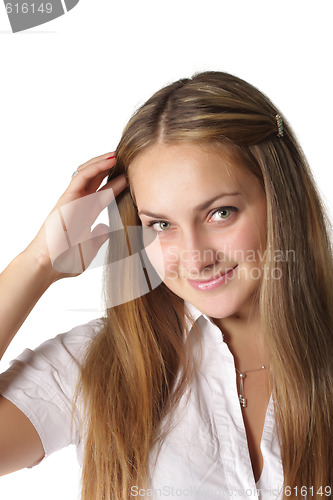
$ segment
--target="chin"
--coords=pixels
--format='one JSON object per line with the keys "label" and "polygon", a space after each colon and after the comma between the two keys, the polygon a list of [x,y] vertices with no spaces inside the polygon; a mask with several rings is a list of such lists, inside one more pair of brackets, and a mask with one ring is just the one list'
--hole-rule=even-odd
{"label": "chin", "polygon": [[214,319],[223,319],[236,314],[237,312],[237,308],[221,306],[220,307],[204,306],[200,304],[193,304],[198,310],[209,317],[213,318]]}
{"label": "chin", "polygon": [[222,319],[227,317],[236,313],[238,308],[239,304],[235,303],[231,298],[226,301],[225,296],[221,297],[214,297],[210,296],[204,297],[196,297],[192,295],[185,294],[181,296],[184,300],[188,302],[194,306],[202,313],[209,317]]}
{"label": "chin", "polygon": [[245,316],[247,311],[252,309],[254,296],[252,289],[250,294],[245,293],[240,295],[233,293],[225,293],[214,296],[208,294],[206,297],[190,296],[182,297],[194,306],[201,312],[209,317],[216,319],[224,319],[229,317],[233,317],[235,318]]}

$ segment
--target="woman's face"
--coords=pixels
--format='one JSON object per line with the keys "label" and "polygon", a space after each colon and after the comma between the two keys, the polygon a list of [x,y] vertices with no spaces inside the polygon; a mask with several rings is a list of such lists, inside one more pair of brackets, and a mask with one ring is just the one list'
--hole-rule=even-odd
{"label": "woman's face", "polygon": [[171,145],[160,144],[151,146],[137,156],[129,166],[129,176],[132,192],[137,205],[139,216],[146,230],[155,236],[154,242],[146,249],[149,259],[167,287],[180,297],[194,305],[202,312],[213,318],[224,318],[234,315],[246,314],[249,310],[254,293],[258,286],[266,237],[266,199],[258,181],[231,158],[230,153],[221,149],[187,143]]}

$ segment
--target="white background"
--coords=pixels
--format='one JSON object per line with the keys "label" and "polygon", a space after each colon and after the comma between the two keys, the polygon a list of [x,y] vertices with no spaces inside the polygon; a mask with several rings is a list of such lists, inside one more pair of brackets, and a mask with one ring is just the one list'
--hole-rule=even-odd
{"label": "white background", "polygon": [[[67,14],[49,23],[25,32],[12,34],[4,6],[0,4],[1,103],[0,126],[0,165],[1,171],[0,200],[1,240],[0,271],[29,243],[67,185],[75,168],[94,156],[114,151],[124,126],[136,107],[162,86],[176,79],[204,70],[224,70],[245,79],[267,94],[286,116],[294,129],[309,161],[331,219],[333,214],[332,156],[333,76],[331,69],[332,43],[332,9],[330,1],[281,0],[277,1],[261,0],[168,0],[80,0],[79,4]],[[9,360],[16,356],[26,347],[34,348],[45,340],[100,315],[101,302],[100,269],[94,269],[77,278],[64,280],[53,285],[41,299],[9,347],[0,364],[0,372],[7,368]],[[0,478],[0,500],[78,500],[79,469],[74,448],[70,447],[53,455],[41,465]]]}

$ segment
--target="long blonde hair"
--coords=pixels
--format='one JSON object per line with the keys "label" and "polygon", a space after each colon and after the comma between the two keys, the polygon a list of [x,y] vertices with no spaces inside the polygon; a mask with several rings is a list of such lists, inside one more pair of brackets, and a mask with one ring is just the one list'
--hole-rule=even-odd
{"label": "long blonde hair", "polygon": [[[289,487],[287,498],[296,498],[296,487],[313,487],[313,498],[323,498],[316,490],[332,483],[333,451],[333,265],[330,235],[331,227],[304,155],[284,117],[284,136],[277,137],[276,115],[278,111],[266,96],[241,79],[222,72],[203,72],[171,84],[160,90],[138,109],[125,128],[116,152],[117,162],[109,178],[124,172],[126,176],[132,160],[147,147],[159,141],[168,144],[184,141],[200,144],[221,144],[242,160],[242,164],[261,182],[267,198],[267,247],[271,253],[293,251],[296,259],[272,260],[267,253],[264,263],[270,277],[276,269],[280,270],[280,279],[262,279],[259,296],[260,315],[270,356],[274,403],[284,472],[284,485]],[[161,429],[163,418],[171,414],[190,385],[196,370],[196,365],[184,336],[190,325],[183,301],[162,283],[147,294],[108,309],[103,328],[90,345],[79,379],[76,396],[81,395],[84,409],[85,449],[82,476],[82,500],[128,500],[132,484],[147,487],[149,475],[149,453],[154,444],[163,442],[167,431]],[[140,221],[130,193],[128,189],[119,196],[118,206],[124,226],[140,226]],[[133,273],[129,272],[126,278],[106,275],[106,289],[110,294],[119,279],[125,290],[132,285]],[[116,260],[119,250],[111,234],[110,259]]]}

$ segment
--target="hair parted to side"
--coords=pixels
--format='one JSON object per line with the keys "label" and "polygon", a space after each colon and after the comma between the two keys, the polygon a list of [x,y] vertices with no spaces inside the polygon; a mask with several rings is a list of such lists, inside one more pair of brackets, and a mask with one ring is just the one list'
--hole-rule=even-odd
{"label": "hair parted to side", "polygon": [[[273,396],[281,448],[285,486],[313,487],[313,498],[322,498],[315,493],[321,486],[332,485],[333,455],[333,266],[330,222],[303,153],[287,121],[264,94],[240,78],[221,72],[204,72],[171,84],[160,90],[138,109],[126,127],[116,151],[117,162],[109,178],[128,172],[132,160],[147,147],[159,142],[170,144],[183,141],[201,144],[221,145],[229,149],[262,184],[267,198],[267,247],[272,252],[294,250],[295,260],[272,261],[267,254],[264,263],[270,277],[272,269],[280,269],[280,279],[262,279],[258,298],[262,323],[270,358]],[[190,330],[183,301],[163,284],[135,300],[108,309],[103,328],[91,344],[82,368],[76,396],[82,396],[86,442],[82,478],[82,500],[124,500],[130,498],[131,485],[146,487],[149,482],[149,454],[153,445],[162,443],[167,431],[162,430],[161,423],[165,417],[172,414],[196,373],[196,362],[189,348],[183,332]],[[128,188],[119,196],[118,207],[125,227],[141,225]],[[111,294],[113,286],[131,287],[129,273],[126,282],[124,276],[106,276],[106,288]],[[278,137],[276,114],[283,118],[283,137]],[[115,251],[111,238],[110,254]]]}

